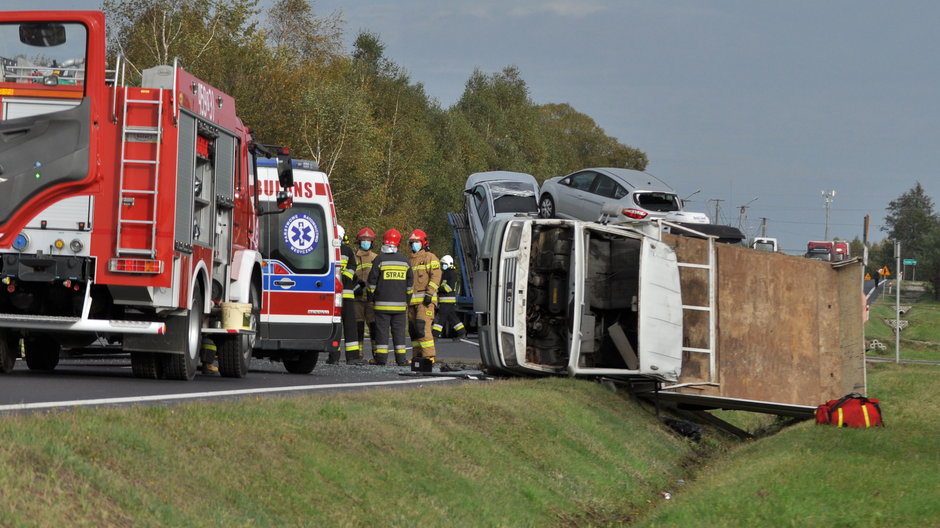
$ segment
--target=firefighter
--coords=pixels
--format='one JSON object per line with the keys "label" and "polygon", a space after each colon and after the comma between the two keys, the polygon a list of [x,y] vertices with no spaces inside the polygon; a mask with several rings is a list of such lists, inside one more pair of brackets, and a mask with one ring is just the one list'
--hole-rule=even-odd
{"label": "firefighter", "polygon": [[386,365],[388,357],[388,335],[390,327],[393,340],[396,364],[400,366],[407,366],[406,349],[407,345],[406,330],[407,312],[409,299],[412,293],[413,277],[412,269],[405,256],[398,251],[398,246],[401,240],[401,232],[390,228],[384,235],[380,254],[375,259],[367,282],[368,300],[374,303],[374,313],[376,334],[373,338],[374,356],[370,363],[377,365]]}
{"label": "firefighter", "polygon": [[366,226],[359,231],[356,238],[358,246],[355,255],[355,270],[356,284],[354,288],[355,299],[354,301],[358,340],[364,350],[365,328],[368,324],[370,338],[372,342],[372,353],[374,359],[375,349],[375,340],[376,336],[374,319],[373,304],[366,300],[366,285],[374,260],[377,255],[372,249],[375,238],[375,232]]}
{"label": "firefighter", "polygon": [[408,310],[408,318],[412,339],[413,357],[429,358],[433,363],[436,354],[432,328],[436,307],[438,301],[437,292],[441,279],[440,263],[435,255],[430,251],[428,238],[425,232],[416,228],[409,237],[409,246],[412,252],[410,259],[410,264],[414,274],[414,286]]}
{"label": "firefighter", "polygon": [[433,338],[440,338],[445,327],[449,326],[456,335],[457,340],[465,338],[467,333],[464,325],[457,315],[456,306],[457,286],[458,276],[454,267],[453,257],[446,255],[440,259],[442,274],[440,289],[438,313],[432,328]]}
{"label": "firefighter", "polygon": [[[340,266],[342,277],[342,305],[341,318],[345,343],[346,364],[355,364],[362,359],[360,343],[357,333],[354,300],[355,270],[355,254],[349,245],[344,229],[341,225],[337,225],[338,236],[341,241],[340,249],[341,257]],[[329,364],[335,364],[339,362],[340,353],[338,349],[331,350],[327,362]]]}

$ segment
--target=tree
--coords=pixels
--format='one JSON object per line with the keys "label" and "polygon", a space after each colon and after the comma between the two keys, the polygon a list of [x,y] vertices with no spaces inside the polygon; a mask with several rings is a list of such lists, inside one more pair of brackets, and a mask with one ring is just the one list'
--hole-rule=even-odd
{"label": "tree", "polygon": [[931,284],[935,300],[940,300],[940,225],[936,225],[924,238],[924,248],[918,260],[917,272],[921,280],[927,281]]}
{"label": "tree", "polygon": [[568,104],[546,104],[538,107],[543,128],[549,144],[551,175],[566,174],[585,167],[619,167],[645,171],[648,162],[646,154],[639,150],[622,144],[615,138],[608,136],[602,128],[590,117],[577,111]]}
{"label": "tree", "polygon": [[885,225],[882,230],[887,231],[890,239],[901,242],[902,257],[917,258],[926,248],[925,240],[928,233],[939,224],[940,220],[934,212],[933,200],[926,193],[918,181],[914,188],[906,192],[896,199],[890,202],[887,208],[888,213],[885,219]]}

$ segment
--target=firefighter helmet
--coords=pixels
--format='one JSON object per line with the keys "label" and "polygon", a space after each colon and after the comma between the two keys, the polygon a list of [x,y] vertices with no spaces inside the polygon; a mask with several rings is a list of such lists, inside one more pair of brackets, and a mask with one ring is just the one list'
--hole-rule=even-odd
{"label": "firefighter helmet", "polygon": [[336,227],[338,234],[338,238],[341,240],[345,240],[345,230],[342,225],[337,224]]}
{"label": "firefighter helmet", "polygon": [[371,228],[365,227],[360,230],[357,235],[357,241],[366,240],[375,240],[375,233]]}
{"label": "firefighter helmet", "polygon": [[386,231],[383,238],[383,244],[386,245],[398,246],[401,240],[401,235],[399,231],[393,228]]}
{"label": "firefighter helmet", "polygon": [[449,255],[444,255],[440,260],[441,265],[446,265],[453,268],[454,262],[453,258]]}
{"label": "firefighter helmet", "polygon": [[408,241],[420,241],[422,248],[428,247],[428,239],[426,234],[423,230],[415,229],[411,234]]}

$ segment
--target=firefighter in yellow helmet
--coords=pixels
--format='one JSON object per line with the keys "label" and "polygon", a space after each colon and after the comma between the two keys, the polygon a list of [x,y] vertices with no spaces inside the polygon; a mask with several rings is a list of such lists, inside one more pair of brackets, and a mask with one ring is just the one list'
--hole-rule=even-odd
{"label": "firefighter in yellow helmet", "polygon": [[442,273],[439,260],[430,250],[427,234],[419,229],[415,229],[409,237],[408,244],[411,251],[410,264],[414,275],[413,292],[408,309],[408,317],[412,339],[413,357],[429,358],[433,361],[436,355],[435,344],[432,332],[432,328],[438,301],[437,292],[441,281]]}

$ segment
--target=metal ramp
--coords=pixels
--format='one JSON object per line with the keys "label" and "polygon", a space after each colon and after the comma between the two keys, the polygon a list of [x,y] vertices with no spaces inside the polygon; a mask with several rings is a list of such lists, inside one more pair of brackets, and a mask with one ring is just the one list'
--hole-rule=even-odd
{"label": "metal ramp", "polygon": [[471,233],[465,213],[447,213],[447,217],[452,229],[455,241],[454,248],[454,256],[457,260],[460,276],[460,291],[458,291],[458,302],[472,302],[469,286],[471,277],[476,270],[477,254],[476,246]]}
{"label": "metal ramp", "polygon": [[665,390],[689,386],[720,385],[716,375],[717,369],[716,361],[717,335],[717,253],[716,242],[718,237],[714,235],[709,235],[678,224],[662,221],[659,229],[669,227],[672,233],[683,231],[708,240],[707,257],[705,262],[677,262],[681,275],[688,270],[701,270],[707,274],[707,283],[706,302],[702,304],[687,304],[684,296],[682,308],[684,315],[688,312],[697,312],[706,314],[707,320],[707,336],[704,346],[695,347],[689,346],[682,346],[683,354],[703,354],[708,356],[707,373],[699,380],[661,387]]}
{"label": "metal ramp", "polygon": [[162,138],[161,121],[164,109],[163,89],[125,87],[122,113],[119,186],[119,198],[116,245],[116,256],[142,256],[155,259],[158,204],[160,157]]}

